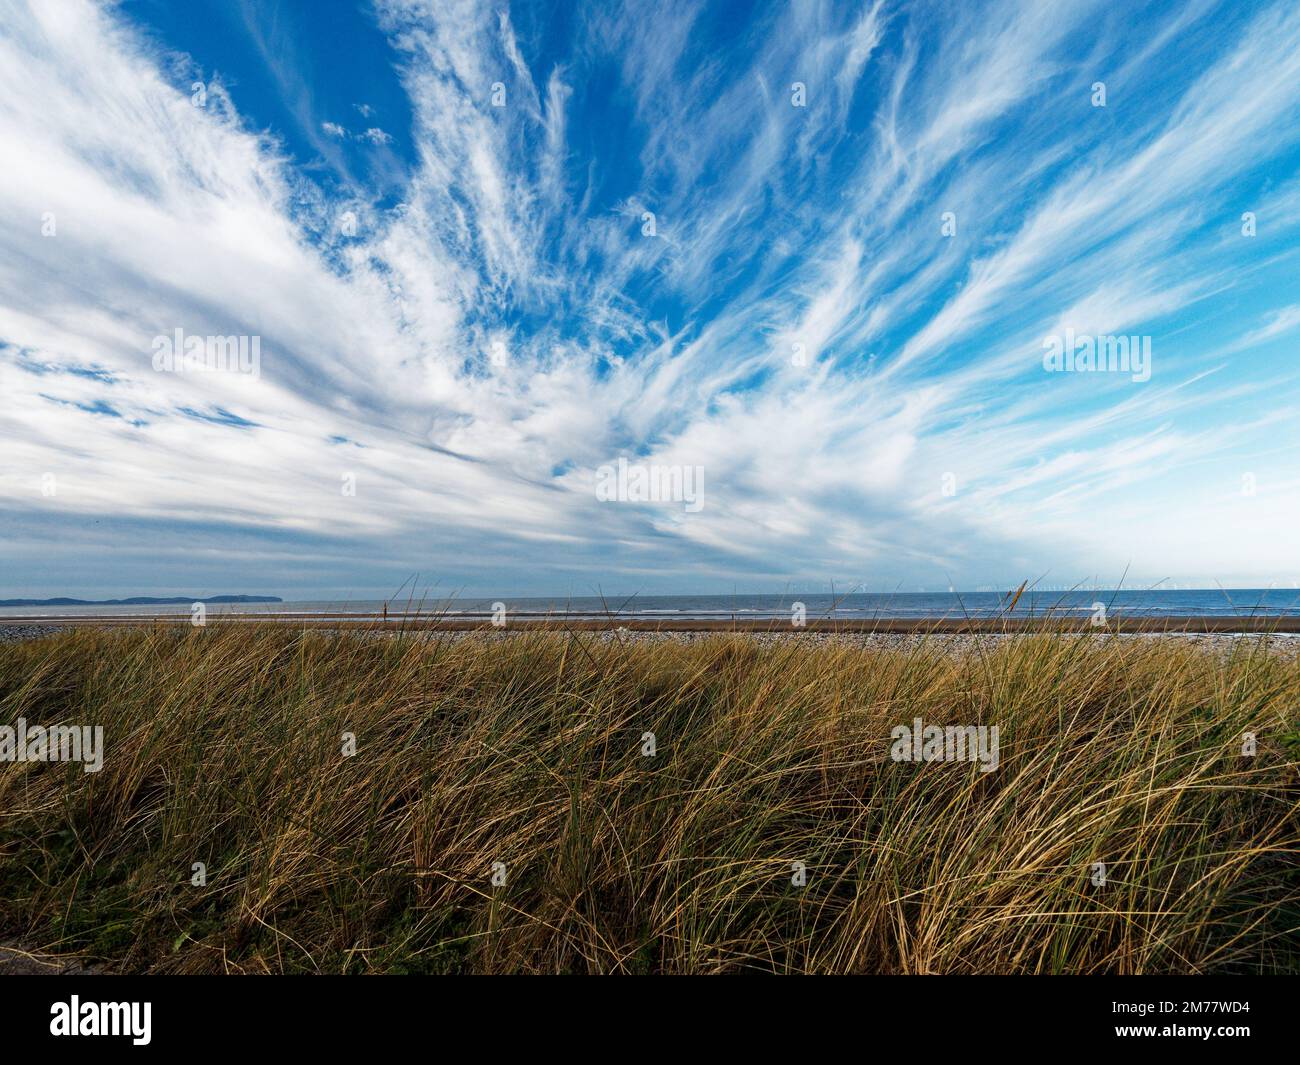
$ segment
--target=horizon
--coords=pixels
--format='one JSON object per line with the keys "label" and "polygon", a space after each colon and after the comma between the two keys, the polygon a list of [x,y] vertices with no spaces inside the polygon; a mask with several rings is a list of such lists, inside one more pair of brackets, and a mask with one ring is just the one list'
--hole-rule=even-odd
{"label": "horizon", "polygon": [[0,173],[0,375],[0,527],[5,598],[46,598],[55,586],[100,600],[186,588],[262,587],[289,601],[381,594],[419,572],[440,586],[545,598],[613,585],[652,594],[727,594],[734,586],[813,586],[864,572],[883,588],[1014,588],[1030,573],[1103,586],[1296,587],[1290,532],[1300,524],[1300,367],[1300,8],[1280,2],[1156,4],[1119,12],[1091,0],[951,9],[942,4],[460,3],[384,0],[321,10],[307,4],[11,3],[0,15],[0,145],[17,164]]}
{"label": "horizon", "polygon": [[[307,598],[291,598],[269,591],[206,591],[199,595],[189,596],[174,592],[136,593],[96,598],[71,593],[39,596],[0,595],[0,603],[21,599],[48,601],[61,599],[81,601],[86,605],[96,605],[110,600],[147,599],[195,602],[220,598],[272,598],[287,604],[321,602],[383,602],[388,604],[469,601],[485,601],[489,599],[558,601],[567,599],[582,600],[632,601],[638,599],[685,599],[770,598],[800,595],[844,599],[856,596],[881,598],[913,596],[1014,595],[1019,585],[1007,587],[937,588],[890,589],[793,587],[767,591],[684,592],[602,591],[546,593],[516,593],[491,590],[440,592],[432,590],[418,594],[341,593],[320,595]],[[1209,595],[1243,593],[1276,594],[1295,591],[1300,597],[1300,586],[1282,587],[1223,586],[1207,587],[1160,585],[1149,587],[1118,587],[1107,585],[1079,585],[1073,587],[1027,584],[1023,591],[1024,596],[1050,594],[1114,594],[1139,595],[1157,592],[1198,593]]]}

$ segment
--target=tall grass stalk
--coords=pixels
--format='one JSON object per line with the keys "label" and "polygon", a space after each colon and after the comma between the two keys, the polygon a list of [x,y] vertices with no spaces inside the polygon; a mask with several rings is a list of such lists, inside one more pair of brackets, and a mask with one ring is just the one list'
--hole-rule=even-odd
{"label": "tall grass stalk", "polygon": [[[712,637],[689,643],[601,640],[588,633],[418,639],[219,624],[196,630],[79,631],[0,648],[0,722],[102,724],[107,752],[98,774],[74,764],[0,764],[0,940],[98,959],[112,970],[162,972],[759,972],[994,973],[1294,972],[1300,969],[1300,665],[1245,639],[1228,655],[1169,639],[1020,636],[957,655],[936,639],[902,650],[868,650],[847,643]],[[999,726],[1000,766],[989,774],[970,764],[892,762],[890,729],[919,717],[927,723]],[[1244,732],[1258,735],[1256,755],[1242,755]],[[344,732],[356,735],[356,755],[343,756]],[[206,885],[192,884],[194,862],[206,866]],[[658,750],[641,754],[649,731]]]}

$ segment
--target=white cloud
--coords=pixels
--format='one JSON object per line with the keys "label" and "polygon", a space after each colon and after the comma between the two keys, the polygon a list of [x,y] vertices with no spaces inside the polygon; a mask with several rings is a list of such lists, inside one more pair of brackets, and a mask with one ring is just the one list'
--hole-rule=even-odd
{"label": "white cloud", "polygon": [[[1148,332],[1232,285],[1223,236],[1205,225],[1206,193],[1295,143],[1300,15],[1278,6],[1181,87],[1170,118],[1156,111],[1072,161],[1067,129],[1036,116],[1083,76],[1061,45],[1099,10],[1086,2],[1042,9],[1000,4],[939,34],[925,14],[872,6],[845,20],[830,8],[803,4],[764,15],[734,70],[687,60],[706,8],[665,4],[647,37],[636,7],[593,8],[582,20],[583,45],[533,85],[530,48],[507,12],[466,0],[380,4],[414,113],[415,167],[396,210],[327,200],[219,92],[220,106],[196,108],[117,9],[69,0],[54,6],[6,2],[0,39],[0,143],[21,165],[0,167],[0,427],[7,441],[0,504],[17,524],[14,552],[37,550],[38,529],[102,518],[249,529],[310,539],[327,567],[372,554],[410,568],[501,570],[518,584],[551,573],[648,575],[671,583],[869,575],[1001,574],[1009,561],[1078,558],[1158,576],[1168,557],[1211,573],[1234,564],[1240,523],[1227,509],[1192,528],[1201,503],[1184,471],[1224,448],[1224,481],[1269,432],[1213,424],[1268,391],[1262,378],[1216,394],[1205,360],[1229,346],[1193,330],[1160,338],[1157,374],[1143,392],[1116,380],[1043,379],[1037,343],[1054,326]],[[604,156],[583,159],[584,64],[613,57],[641,134],[638,165],[610,210]],[[706,509],[690,516],[595,501],[592,471],[619,455],[706,468]],[[262,377],[154,373],[150,344],[178,328],[195,335],[258,335]],[[1096,533],[1145,514],[1160,499],[1164,544]],[[1291,305],[1230,338],[1250,345],[1300,325]],[[1260,573],[1287,565],[1282,542],[1250,536]],[[791,81],[805,80],[813,105],[801,113],[787,98]],[[1128,60],[1133,78],[1164,60],[1160,48]],[[1196,20],[1173,17],[1161,40],[1192,32]],[[957,212],[958,237],[939,235],[940,212]],[[1264,451],[1257,466],[1267,480],[1286,460]],[[658,237],[640,236],[642,210],[657,213]],[[389,146],[392,136],[374,125],[354,137]],[[960,473],[957,497],[939,494],[944,472]],[[1295,510],[1270,496],[1269,522]],[[40,494],[45,472],[57,475],[58,495]],[[808,365],[791,365],[792,343],[804,344]],[[493,107],[492,85],[504,83],[508,106]]]}

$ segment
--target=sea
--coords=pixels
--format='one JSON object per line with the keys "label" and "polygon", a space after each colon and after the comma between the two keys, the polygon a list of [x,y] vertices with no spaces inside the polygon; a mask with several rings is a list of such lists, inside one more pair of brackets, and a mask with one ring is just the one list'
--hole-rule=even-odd
{"label": "sea", "polygon": [[[389,619],[405,614],[468,620],[491,617],[503,607],[507,618],[593,619],[609,617],[632,620],[763,619],[788,618],[802,603],[806,618],[843,620],[981,618],[1007,614],[1013,592],[903,592],[842,594],[808,593],[704,595],[623,595],[556,597],[523,597],[515,596],[373,600],[317,600],[274,603],[207,604],[207,616],[259,615],[333,617],[381,614],[386,606]],[[1300,589],[1198,589],[1023,591],[1009,617],[1080,616],[1093,613],[1098,603],[1104,604],[1107,617],[1211,617],[1300,616]],[[77,616],[144,617],[191,613],[190,603],[171,605],[103,605],[0,607],[0,618],[25,619]]]}

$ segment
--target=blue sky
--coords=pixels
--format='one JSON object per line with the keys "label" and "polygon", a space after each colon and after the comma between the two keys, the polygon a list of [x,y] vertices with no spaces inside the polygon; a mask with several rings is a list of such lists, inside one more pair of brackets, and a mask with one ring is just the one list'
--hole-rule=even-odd
{"label": "blue sky", "polygon": [[[1111,582],[1294,587],[1300,510],[1300,10],[1292,3],[478,3],[465,1],[0,3],[0,524],[0,595],[267,592],[294,598],[385,595],[415,572],[426,585],[475,593],[697,592],[858,585],[874,590]],[[1149,372],[1052,372],[1043,364],[1046,338],[1106,335],[1149,345]],[[185,335],[259,338],[258,373],[158,370],[155,341]],[[599,496],[600,470],[621,459],[648,470],[701,470],[701,506]]]}

